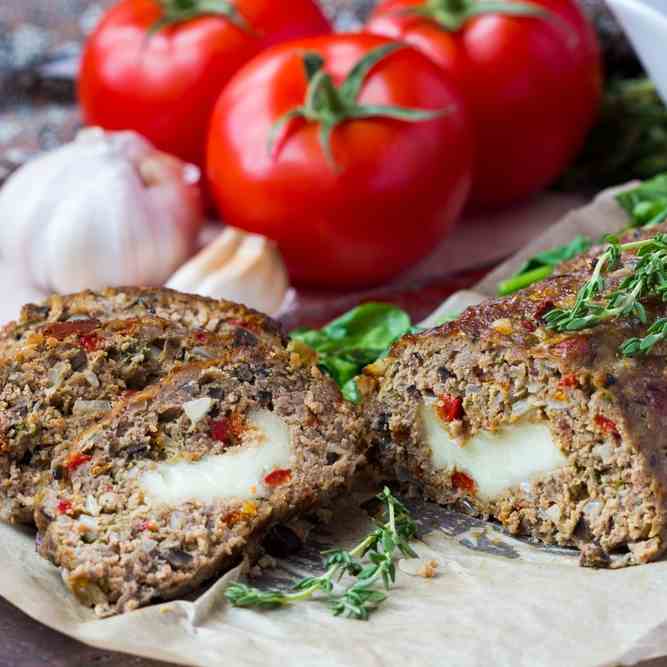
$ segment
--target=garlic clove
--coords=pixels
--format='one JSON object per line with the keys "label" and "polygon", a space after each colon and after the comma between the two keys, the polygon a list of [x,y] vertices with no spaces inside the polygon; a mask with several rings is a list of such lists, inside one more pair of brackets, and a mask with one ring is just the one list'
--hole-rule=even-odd
{"label": "garlic clove", "polygon": [[226,227],[218,237],[207,246],[194,258],[183,266],[170,280],[167,286],[178,285],[175,289],[186,292],[196,290],[206,277],[229,262],[236,252],[244,236],[243,232],[231,227]]}
{"label": "garlic clove", "polygon": [[167,283],[168,287],[181,291],[222,299],[236,301],[274,316],[281,308],[289,289],[288,275],[283,259],[275,244],[264,237],[228,227],[222,232],[218,238],[178,271]]}
{"label": "garlic clove", "polygon": [[75,141],[32,161],[17,171],[0,191],[0,253],[6,262],[13,265],[23,284],[44,292],[67,292],[121,285],[160,285],[194,253],[197,236],[203,222],[198,169],[157,151],[144,139],[134,132],[106,132],[98,128],[88,128],[79,133]]}

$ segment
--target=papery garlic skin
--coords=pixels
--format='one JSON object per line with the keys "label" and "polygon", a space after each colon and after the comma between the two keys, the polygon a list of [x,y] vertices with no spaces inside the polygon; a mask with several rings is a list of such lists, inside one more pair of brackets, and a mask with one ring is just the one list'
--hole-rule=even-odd
{"label": "papery garlic skin", "polygon": [[203,220],[198,169],[158,151],[135,132],[106,132],[98,128],[90,128],[80,132],[75,141],[27,163],[12,176],[0,191],[0,253],[3,263],[13,265],[20,281],[38,291],[66,293],[89,289],[129,285],[159,286],[192,255]]}
{"label": "papery garlic skin", "polygon": [[186,264],[169,280],[166,286],[182,292],[235,301],[270,315],[275,315],[280,311],[289,290],[288,273],[281,255],[276,245],[265,237],[249,233],[227,226],[219,236]]}

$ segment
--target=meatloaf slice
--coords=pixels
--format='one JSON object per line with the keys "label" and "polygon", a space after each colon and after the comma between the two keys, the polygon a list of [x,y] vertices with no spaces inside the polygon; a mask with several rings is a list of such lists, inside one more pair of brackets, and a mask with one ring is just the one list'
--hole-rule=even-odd
{"label": "meatloaf slice", "polygon": [[[553,278],[509,297],[470,308],[455,322],[399,340],[387,359],[366,370],[373,391],[367,407],[371,426],[371,443],[386,473],[417,483],[431,500],[460,507],[473,514],[496,519],[512,533],[526,535],[548,543],[580,548],[582,564],[615,567],[654,560],[665,551],[666,531],[667,435],[667,348],[661,343],[647,357],[623,358],[617,350],[625,339],[646,334],[646,327],[634,319],[616,320],[576,334],[558,334],[544,327],[543,316],[554,307],[571,307],[579,287],[590,277],[586,271]],[[666,314],[665,304],[648,304],[649,322]],[[624,266],[609,279],[611,290],[626,273],[632,258],[624,257]]]}
{"label": "meatloaf slice", "polygon": [[101,616],[132,610],[143,605],[183,595],[245,555],[252,556],[255,545],[268,527],[318,503],[346,485],[362,460],[362,426],[353,406],[343,401],[335,384],[315,368],[301,367],[299,357],[274,348],[233,350],[216,362],[190,365],[174,372],[170,377],[117,407],[111,416],[81,436],[71,448],[53,461],[53,479],[42,491],[35,514],[41,534],[39,552],[61,568],[64,582],[83,604],[94,607]]}
{"label": "meatloaf slice", "polygon": [[116,319],[137,318],[154,316],[163,318],[193,329],[200,329],[213,333],[242,329],[270,342],[280,345],[285,341],[279,324],[267,316],[237,303],[184,294],[165,288],[127,288],[111,288],[96,292],[88,291],[65,296],[55,295],[40,305],[29,304],[23,307],[19,320],[6,326],[0,335],[1,351],[9,354],[37,328],[47,323],[64,322],[80,319],[96,319],[102,321]]}
{"label": "meatloaf slice", "polygon": [[230,346],[261,345],[260,340],[242,329],[222,336],[193,330],[154,316],[140,319],[113,320],[105,323],[87,319],[35,325],[12,356],[0,357],[0,519],[31,523],[34,493],[50,466],[53,449],[77,436],[81,430],[98,420],[111,410],[112,403],[126,392],[141,390],[168,374],[176,365],[215,357]]}

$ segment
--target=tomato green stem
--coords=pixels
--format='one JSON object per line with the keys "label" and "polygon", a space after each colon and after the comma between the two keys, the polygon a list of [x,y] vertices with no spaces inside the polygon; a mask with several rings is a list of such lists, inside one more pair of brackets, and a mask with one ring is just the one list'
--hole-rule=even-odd
{"label": "tomato green stem", "polygon": [[205,16],[218,16],[226,18],[237,27],[252,34],[252,28],[236,7],[228,0],[157,0],[163,11],[163,16],[150,27],[148,34],[152,35],[169,26],[190,21]]}
{"label": "tomato green stem", "polygon": [[288,111],[275,122],[270,132],[268,146],[269,153],[273,156],[276,142],[287,126],[294,120],[299,118],[319,125],[319,140],[324,154],[331,165],[336,168],[331,145],[331,139],[334,129],[340,124],[348,120],[383,117],[408,122],[416,122],[432,120],[448,113],[449,109],[425,110],[386,105],[361,105],[357,100],[366,78],[375,65],[399,49],[405,48],[403,44],[389,43],[372,50],[354,66],[342,84],[337,87],[329,73],[324,68],[324,60],[319,53],[309,52],[302,57],[308,85],[303,105],[294,108]]}
{"label": "tomato green stem", "polygon": [[507,0],[426,0],[421,4],[401,11],[406,14],[422,16],[437,22],[444,30],[455,32],[461,29],[470,19],[487,14],[498,14],[508,16],[545,18],[552,15],[545,8],[531,2],[511,2]]}

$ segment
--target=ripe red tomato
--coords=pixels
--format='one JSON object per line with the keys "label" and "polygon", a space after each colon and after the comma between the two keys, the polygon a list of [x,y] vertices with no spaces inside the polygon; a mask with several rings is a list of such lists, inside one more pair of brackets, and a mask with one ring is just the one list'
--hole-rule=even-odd
{"label": "ripe red tomato", "polygon": [[[122,0],[109,11],[89,40],[85,48],[79,82],[79,96],[86,122],[112,130],[131,129],[141,133],[160,149],[191,162],[203,164],[207,130],[211,112],[223,87],[239,68],[265,48],[287,40],[329,33],[332,29],[313,0],[291,0],[287,3],[274,0],[235,0],[216,3],[237,13],[231,17],[212,14],[211,1],[195,0]],[[172,23],[152,32],[151,28],[172,17]]]}
{"label": "ripe red tomato", "polygon": [[[275,239],[283,252],[294,282],[320,286],[350,287],[380,283],[394,276],[427,254],[455,221],[467,198],[472,175],[472,137],[461,94],[440,69],[416,50],[372,35],[355,34],[299,41],[277,47],[257,57],[235,76],[221,96],[212,118],[208,149],[208,172],[211,189],[226,222]],[[303,107],[309,90],[312,107],[305,118],[295,117],[281,127],[272,151],[268,144],[276,123],[288,112]],[[352,93],[348,76],[359,62],[370,57],[378,59],[357,81],[359,88]],[[412,122],[388,117],[380,112],[396,106],[422,113]],[[338,120],[327,142],[326,125],[333,118]],[[305,53],[312,73],[309,82],[304,65]]]}
{"label": "ripe red tomato", "polygon": [[[601,97],[601,69],[598,43],[594,32],[574,0],[504,0],[504,4],[516,10],[521,5],[544,12],[541,16],[513,16],[492,11],[463,21],[461,27],[456,28],[457,8],[475,10],[472,0],[428,2],[434,12],[439,6],[443,13],[427,16],[409,13],[427,8],[426,0],[386,0],[377,7],[367,25],[367,30],[395,39],[401,39],[424,52],[456,79],[464,91],[475,122],[477,153],[472,200],[478,207],[498,207],[526,197],[553,182],[578,153],[596,117]],[[443,25],[454,19],[449,28]]]}

